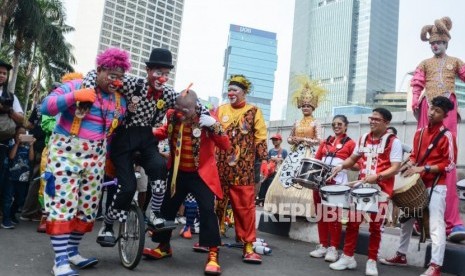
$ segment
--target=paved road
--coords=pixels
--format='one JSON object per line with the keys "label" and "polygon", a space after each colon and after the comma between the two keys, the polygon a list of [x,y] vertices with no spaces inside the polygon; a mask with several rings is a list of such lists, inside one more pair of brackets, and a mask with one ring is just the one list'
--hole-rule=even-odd
{"label": "paved road", "polygon": [[[307,256],[309,251],[315,245],[259,232],[259,236],[269,242],[273,250],[273,254],[269,256],[263,256],[263,265],[257,265],[244,264],[240,261],[241,249],[231,248],[220,248],[220,262],[225,276],[232,275],[290,275],[294,276],[323,275],[340,276],[364,275],[366,256],[356,256],[359,266],[356,270],[339,272],[330,270],[327,263],[320,259],[313,259]],[[120,265],[117,248],[101,248],[95,241],[98,228],[85,237],[80,248],[83,255],[96,257],[100,259],[100,263],[96,267],[81,271],[80,275],[110,275],[114,276],[123,275],[150,275],[161,273],[165,275],[203,275],[203,266],[206,258],[205,254],[192,252],[191,247],[197,239],[196,235],[193,240],[185,240],[176,235],[173,240],[173,247],[174,253],[172,258],[156,261],[142,260],[137,268],[132,271],[127,270]],[[0,276],[50,275],[53,254],[48,237],[44,234],[35,233],[36,222],[22,222],[13,230],[0,229]],[[420,275],[423,269],[414,267],[405,267],[401,268],[378,265],[380,275]],[[149,246],[154,246],[148,239],[145,243]],[[232,239],[224,239],[224,242],[232,242]],[[232,235],[232,229],[228,233]]]}

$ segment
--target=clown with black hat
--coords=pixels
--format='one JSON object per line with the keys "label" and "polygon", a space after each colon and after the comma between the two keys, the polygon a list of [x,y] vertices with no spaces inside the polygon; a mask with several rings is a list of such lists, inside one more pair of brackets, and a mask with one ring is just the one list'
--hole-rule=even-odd
{"label": "clown with black hat", "polygon": [[[149,59],[146,63],[147,78],[133,77],[126,75],[123,81],[122,92],[127,99],[128,109],[122,124],[117,130],[112,144],[110,157],[114,165],[119,184],[117,192],[104,218],[104,223],[98,235],[97,242],[103,246],[115,246],[116,240],[113,229],[113,223],[117,220],[124,222],[127,218],[127,213],[136,190],[136,179],[133,164],[128,162],[136,151],[141,151],[141,163],[149,178],[149,182],[152,188],[151,208],[148,219],[149,225],[157,230],[166,230],[171,229],[175,226],[174,222],[168,222],[160,217],[160,208],[166,188],[166,162],[157,149],[158,141],[152,134],[152,127],[161,126],[164,117],[168,109],[174,108],[176,99],[180,95],[171,87],[166,85],[171,71],[174,67],[171,53],[168,49],[156,48],[151,51]],[[85,77],[84,82],[86,86],[95,87],[96,71],[91,71]],[[203,114],[210,114],[198,101],[197,105]]]}

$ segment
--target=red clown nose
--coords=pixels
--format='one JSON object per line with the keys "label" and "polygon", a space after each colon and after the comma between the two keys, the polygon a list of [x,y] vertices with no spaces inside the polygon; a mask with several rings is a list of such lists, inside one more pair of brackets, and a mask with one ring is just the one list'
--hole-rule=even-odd
{"label": "red clown nose", "polygon": [[167,78],[163,76],[162,76],[157,79],[158,81],[159,82],[163,84],[164,83],[167,81]]}
{"label": "red clown nose", "polygon": [[120,80],[114,80],[111,84],[116,87],[119,88],[123,86],[123,82]]}

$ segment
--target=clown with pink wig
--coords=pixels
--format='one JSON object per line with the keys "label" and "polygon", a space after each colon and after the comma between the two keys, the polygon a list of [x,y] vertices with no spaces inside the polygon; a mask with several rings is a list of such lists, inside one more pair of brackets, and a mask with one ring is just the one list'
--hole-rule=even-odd
{"label": "clown with pink wig", "polygon": [[79,268],[91,267],[99,262],[96,258],[87,258],[80,255],[78,248],[81,240],[85,233],[91,232],[95,221],[101,189],[101,184],[103,179],[107,145],[107,139],[120,123],[125,112],[126,101],[118,91],[121,87],[124,74],[130,69],[129,55],[126,51],[111,47],[97,56],[97,79],[95,88],[84,88],[81,80],[73,80],[66,82],[47,96],[41,106],[42,114],[53,116],[61,114],[49,142],[49,153],[45,171],[42,176],[46,182],[44,198],[45,208],[48,213],[46,224],[46,231],[51,237],[52,246],[55,253],[55,260],[52,273],[57,276],[78,275],[78,272],[70,267],[70,263]]}

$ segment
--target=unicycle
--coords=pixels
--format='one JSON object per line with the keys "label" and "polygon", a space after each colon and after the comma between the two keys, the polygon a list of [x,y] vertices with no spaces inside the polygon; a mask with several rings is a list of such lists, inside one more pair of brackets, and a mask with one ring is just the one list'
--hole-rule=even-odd
{"label": "unicycle", "polygon": [[[118,237],[117,238],[118,248],[121,264],[128,269],[134,269],[139,264],[142,254],[145,242],[145,226],[143,214],[136,201],[132,200],[130,207],[128,211],[127,218],[124,223],[119,223]],[[102,186],[117,185],[117,178],[112,181],[102,183]]]}
{"label": "unicycle", "polygon": [[120,224],[119,230],[118,245],[120,259],[123,266],[128,269],[134,269],[138,264],[142,256],[145,240],[145,230],[144,217],[142,212],[135,201],[133,200],[129,209],[127,218],[126,222]]}

